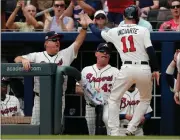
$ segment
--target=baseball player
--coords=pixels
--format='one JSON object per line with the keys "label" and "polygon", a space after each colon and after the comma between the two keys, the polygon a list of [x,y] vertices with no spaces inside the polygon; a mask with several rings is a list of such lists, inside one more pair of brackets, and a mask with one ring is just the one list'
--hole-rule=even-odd
{"label": "baseball player", "polygon": [[[138,89],[137,89],[135,84],[133,84],[129,89],[129,90],[125,92],[125,93],[121,99],[120,106],[120,118],[121,122],[120,127],[120,136],[126,136],[126,129],[134,114],[135,110],[140,101],[140,94]],[[151,115],[152,109],[149,105],[147,112],[146,110],[146,113],[141,119],[140,125],[138,125],[137,130],[135,132],[135,136],[143,136],[144,134],[143,129],[143,125],[145,121],[151,118]]]}
{"label": "baseball player", "polygon": [[[79,34],[74,42],[67,48],[60,51],[60,43],[59,38],[60,40],[60,35],[59,35],[53,31],[49,32],[46,34],[44,46],[45,46],[45,51],[41,52],[36,52],[21,56],[16,57],[15,60],[16,63],[22,63],[23,65],[24,70],[31,70],[31,66],[30,64],[31,62],[38,63],[55,63],[59,66],[70,66],[70,65],[75,58],[77,57],[78,51],[82,44],[86,36],[87,26],[87,24],[83,18],[83,16],[79,16],[81,17],[81,20],[79,22],[82,26],[82,28]],[[40,103],[39,105],[40,99],[40,88],[39,77],[35,77],[34,80],[34,90],[35,94],[33,111],[32,116],[31,124],[36,125],[40,124]],[[66,78],[63,87],[63,95],[65,94],[66,87],[67,83],[67,79]],[[63,102],[62,109],[62,113],[64,112],[65,104],[65,96],[63,96],[62,102]]]}
{"label": "baseball player", "polygon": [[9,82],[8,79],[4,78],[2,78],[1,83],[1,117],[5,117],[18,116],[24,116],[24,114],[22,110],[20,109],[20,105],[19,101],[15,96],[9,95],[8,96],[8,91],[7,87]]}
{"label": "baseball player", "polygon": [[175,90],[174,101],[175,99],[176,104],[179,104],[180,106],[180,54],[178,50],[176,53],[175,59],[176,65],[176,66],[178,70],[177,76],[177,80]]}
{"label": "baseball player", "polygon": [[[88,66],[83,69],[81,73],[82,73],[82,78],[81,82],[83,88],[84,86],[86,82],[92,86],[92,87],[98,91],[98,94],[102,93],[104,105],[103,103],[102,105],[102,109],[101,111],[100,106],[95,104],[88,96],[88,92],[89,92],[93,91],[90,89],[88,89],[88,91],[84,88],[83,89],[84,95],[86,102],[86,113],[85,117],[86,119],[89,132],[89,135],[95,135],[95,131],[97,132],[98,123],[103,120],[104,123],[106,127],[107,132],[108,136],[110,134],[109,131],[107,123],[108,119],[108,100],[111,90],[112,86],[116,76],[119,71],[118,69],[109,65],[110,54],[111,52],[110,48],[107,43],[100,43],[97,48],[95,55],[97,59],[97,63],[91,66]],[[99,119],[101,120],[97,120],[98,113],[102,114],[102,118]],[[100,112],[97,111],[100,110]]]}
{"label": "baseball player", "polygon": [[[127,129],[126,135],[134,135],[135,131],[137,130],[137,126],[140,124],[141,118],[146,112],[150,104],[152,96],[152,79],[156,78],[158,86],[159,84],[159,79],[160,75],[159,72],[159,68],[156,57],[155,52],[150,39],[150,33],[147,28],[142,27],[137,25],[138,11],[137,7],[132,5],[126,8],[124,12],[125,24],[121,26],[111,29],[107,31],[101,31],[97,29],[90,18],[86,14],[85,17],[91,30],[96,36],[101,37],[107,42],[112,42],[119,53],[123,64],[119,73],[112,88],[110,96],[108,100],[109,109],[108,126],[111,131],[111,136],[116,136],[120,135],[119,132],[119,112],[120,100],[125,92],[135,83],[140,93],[140,102],[136,108],[132,119],[129,123]],[[153,73],[151,73],[151,68],[149,64],[151,64]]]}

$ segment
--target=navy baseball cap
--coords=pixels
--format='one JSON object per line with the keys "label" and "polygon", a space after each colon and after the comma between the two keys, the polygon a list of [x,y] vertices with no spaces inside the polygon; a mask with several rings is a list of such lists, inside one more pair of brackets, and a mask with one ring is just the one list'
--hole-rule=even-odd
{"label": "navy baseball cap", "polygon": [[8,78],[2,77],[1,82],[1,87],[6,87],[9,83],[9,79]]}
{"label": "navy baseball cap", "polygon": [[110,54],[111,53],[111,49],[108,44],[109,43],[100,43],[97,48],[97,52],[106,52]]}
{"label": "navy baseball cap", "polygon": [[49,31],[51,32],[47,32],[45,37],[45,41],[46,40],[54,38],[59,38],[59,39],[63,37],[64,36],[59,34],[54,31]]}

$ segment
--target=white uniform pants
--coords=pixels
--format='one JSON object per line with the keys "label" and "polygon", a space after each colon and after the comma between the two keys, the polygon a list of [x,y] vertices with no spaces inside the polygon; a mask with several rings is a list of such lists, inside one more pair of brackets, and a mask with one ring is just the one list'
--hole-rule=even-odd
{"label": "white uniform pants", "polygon": [[[40,97],[36,95],[35,94],[34,103],[32,115],[31,122],[32,125],[40,125]],[[65,103],[65,99],[63,95],[62,100],[62,122],[63,120],[64,115]],[[63,122],[62,123],[63,125]]]}
{"label": "white uniform pants", "polygon": [[[96,123],[96,116],[95,107],[91,107],[90,105],[86,105],[86,114],[85,116],[87,123],[89,134],[90,135],[95,135]],[[106,105],[108,104],[104,105],[103,110],[103,121],[106,127],[107,133],[108,136],[110,133],[108,126],[108,105]]]}
{"label": "white uniform pants", "polygon": [[109,127],[111,132],[110,132],[112,136],[116,136],[120,135],[119,132],[120,121],[119,118],[119,112],[120,102],[122,97],[126,91],[130,88],[133,83],[136,83],[136,87],[137,87],[140,93],[140,102],[136,108],[135,112],[132,119],[129,123],[127,130],[133,133],[136,131],[138,125],[139,125],[141,118],[146,112],[150,104],[150,101],[152,97],[152,82],[151,78],[152,78],[151,70],[149,65],[133,64],[127,64],[122,66],[113,86],[108,102],[109,107],[108,112],[109,117],[108,122],[108,127]]}

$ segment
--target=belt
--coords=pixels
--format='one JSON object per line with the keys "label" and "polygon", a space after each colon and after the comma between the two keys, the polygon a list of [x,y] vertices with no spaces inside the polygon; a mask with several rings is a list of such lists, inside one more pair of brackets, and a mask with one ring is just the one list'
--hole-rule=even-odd
{"label": "belt", "polygon": [[36,92],[34,92],[36,96],[40,96],[40,94]]}
{"label": "belt", "polygon": [[86,103],[86,105],[88,105],[92,107],[95,107],[95,105],[90,103]]}
{"label": "belt", "polygon": [[[95,105],[90,103],[86,103],[86,105],[88,105],[92,107],[97,107]],[[104,105],[107,105],[108,103],[109,102],[105,102]]]}
{"label": "belt", "polygon": [[150,64],[146,61],[136,62],[129,61],[125,61],[124,64],[137,64],[148,65]]}

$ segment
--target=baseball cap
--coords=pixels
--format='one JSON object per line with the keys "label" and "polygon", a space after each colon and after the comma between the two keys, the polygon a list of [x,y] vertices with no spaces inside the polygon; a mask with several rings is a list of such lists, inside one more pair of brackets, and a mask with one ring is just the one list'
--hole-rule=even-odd
{"label": "baseball cap", "polygon": [[106,52],[110,54],[111,53],[111,49],[107,43],[100,43],[97,48],[97,52]]}
{"label": "baseball cap", "polygon": [[107,18],[106,14],[103,10],[99,10],[95,12],[94,17],[94,19],[97,15],[102,14]]}
{"label": "baseball cap", "polygon": [[1,82],[1,87],[6,87],[8,85],[9,81],[9,79],[4,77],[2,77]]}
{"label": "baseball cap", "polygon": [[45,37],[45,41],[46,40],[54,38],[62,38],[64,36],[57,33],[54,31],[49,31],[51,32],[47,32]]}

